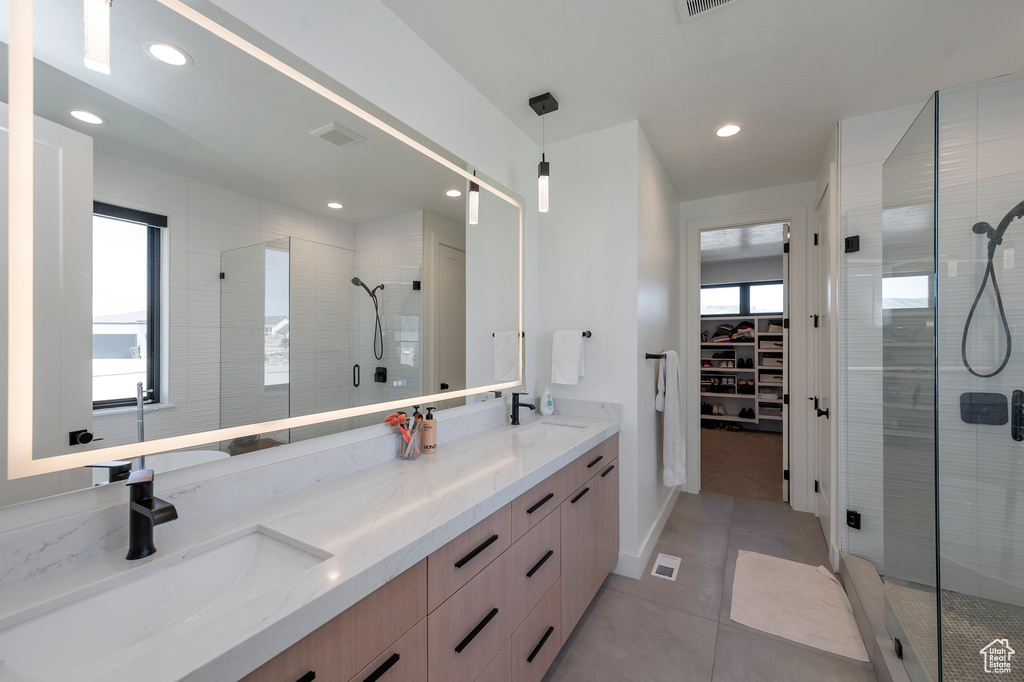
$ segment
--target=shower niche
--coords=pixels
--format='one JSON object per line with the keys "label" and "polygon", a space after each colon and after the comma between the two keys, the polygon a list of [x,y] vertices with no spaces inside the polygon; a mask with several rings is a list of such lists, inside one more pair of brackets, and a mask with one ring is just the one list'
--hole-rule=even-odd
{"label": "shower niche", "polygon": [[1017,75],[936,92],[883,166],[883,434],[885,581],[886,626],[891,636],[899,640],[904,665],[914,682],[987,680],[999,672],[1002,679],[1021,679],[1024,663],[1010,652],[1024,645],[1024,445],[1017,439],[1020,419],[1009,413],[1020,409],[1024,369],[1017,332],[1024,331],[1024,271],[1015,261],[1016,248],[1024,245],[1024,116],[1024,77]]}

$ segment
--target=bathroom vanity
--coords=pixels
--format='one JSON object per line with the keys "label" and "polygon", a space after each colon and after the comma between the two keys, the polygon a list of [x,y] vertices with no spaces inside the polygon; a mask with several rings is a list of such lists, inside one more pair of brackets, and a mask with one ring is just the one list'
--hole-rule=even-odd
{"label": "bathroom vanity", "polygon": [[540,681],[613,566],[618,555],[618,440],[617,433],[588,451],[396,577],[244,678],[248,682],[273,682],[308,679],[354,680],[440,680],[448,682],[480,680]]}
{"label": "bathroom vanity", "polygon": [[[133,680],[143,665],[150,680],[413,680],[540,679],[614,565],[618,555],[618,415],[592,416],[558,415],[507,427],[507,404],[495,402],[442,413],[439,429],[466,434],[441,441],[439,453],[411,461],[393,460],[394,436],[388,434],[325,451],[272,462],[182,488],[155,490],[178,507],[179,520],[156,529],[157,554],[138,561],[124,560],[127,508],[124,502],[0,534],[2,553],[20,560],[2,567],[10,576],[0,584],[0,680]],[[327,460],[354,460],[366,465],[328,473]],[[302,478],[312,466],[325,473],[320,483]],[[111,550],[89,557],[110,537],[118,538]],[[44,655],[57,641],[61,656]]]}

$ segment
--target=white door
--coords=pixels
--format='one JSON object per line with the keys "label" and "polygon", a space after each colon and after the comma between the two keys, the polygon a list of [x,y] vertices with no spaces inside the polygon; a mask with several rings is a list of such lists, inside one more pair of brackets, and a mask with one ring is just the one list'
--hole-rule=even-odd
{"label": "white door", "polygon": [[[786,472],[790,469],[790,410],[789,405],[784,403],[782,407],[783,413],[783,422],[782,497],[783,502],[790,502],[790,480]],[[784,228],[783,240],[784,244],[783,257],[783,318],[788,320],[790,312],[789,296],[790,266],[790,223],[785,223]],[[783,373],[784,384],[783,392],[787,397],[790,393],[791,369],[789,325],[784,322],[783,333],[783,365],[785,369]]]}
{"label": "white door", "polygon": [[817,315],[816,324],[813,328],[816,353],[815,388],[816,405],[812,405],[812,419],[817,421],[817,438],[816,511],[827,543],[834,569],[837,565],[838,553],[835,544],[838,540],[837,497],[837,445],[833,437],[833,423],[838,417],[834,412],[835,378],[833,374],[833,358],[839,354],[836,344],[837,262],[837,247],[838,231],[834,225],[835,211],[833,203],[836,172],[833,162],[829,183],[816,209],[815,226],[817,245],[812,247],[816,276],[814,282],[817,304],[813,314]]}
{"label": "white door", "polygon": [[463,390],[466,386],[466,275],[465,252],[442,243],[439,247],[438,269],[437,334],[438,376],[439,386],[432,387],[442,392],[446,391]]}

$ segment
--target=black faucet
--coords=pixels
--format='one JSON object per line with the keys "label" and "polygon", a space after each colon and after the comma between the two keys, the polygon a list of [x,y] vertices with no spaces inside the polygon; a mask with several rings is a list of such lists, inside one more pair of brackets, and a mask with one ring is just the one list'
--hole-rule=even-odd
{"label": "black faucet", "polygon": [[528,403],[521,403],[519,397],[528,394],[527,392],[512,392],[512,399],[511,426],[520,426],[519,413],[520,408],[528,408],[532,410],[536,410],[536,405]]}
{"label": "black faucet", "polygon": [[178,515],[174,505],[158,498],[154,497],[154,471],[147,469],[142,469],[132,473],[126,482],[130,493],[129,516],[129,547],[126,560],[138,560],[154,554],[156,550],[153,540],[153,527],[177,519]]}

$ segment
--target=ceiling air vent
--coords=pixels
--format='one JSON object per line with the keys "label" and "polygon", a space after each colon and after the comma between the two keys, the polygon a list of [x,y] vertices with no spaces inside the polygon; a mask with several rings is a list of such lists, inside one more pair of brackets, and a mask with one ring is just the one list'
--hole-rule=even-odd
{"label": "ceiling air vent", "polygon": [[676,0],[676,3],[680,22],[685,22],[690,21],[713,11],[721,8],[726,5],[740,1],[738,0]]}
{"label": "ceiling air vent", "polygon": [[335,122],[309,132],[312,136],[317,137],[338,147],[345,147],[359,142],[365,139],[357,134]]}

